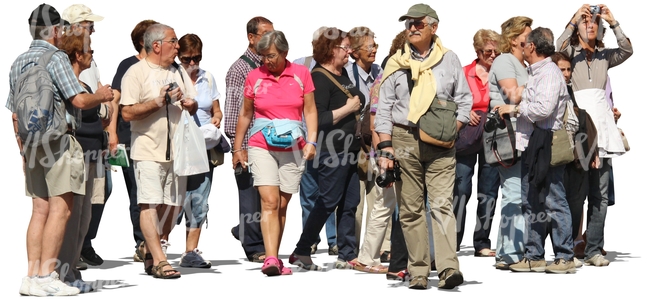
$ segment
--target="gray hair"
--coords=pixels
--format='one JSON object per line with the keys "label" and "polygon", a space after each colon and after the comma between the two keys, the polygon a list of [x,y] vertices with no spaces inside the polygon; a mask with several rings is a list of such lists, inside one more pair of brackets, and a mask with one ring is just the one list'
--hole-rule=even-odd
{"label": "gray hair", "polygon": [[153,45],[155,42],[162,41],[165,37],[165,30],[174,30],[171,27],[163,24],[155,24],[148,27],[143,37],[144,46],[146,53],[150,53],[153,49]]}
{"label": "gray hair", "polygon": [[283,32],[278,30],[274,30],[264,34],[259,41],[256,46],[256,52],[259,53],[270,48],[271,44],[274,44],[280,53],[287,53],[289,49],[288,43]]}
{"label": "gray hair", "polygon": [[555,53],[554,38],[552,31],[549,28],[538,27],[531,31],[526,40],[536,46],[535,52],[539,55],[541,55],[545,57],[549,57]]}
{"label": "gray hair", "polygon": [[424,21],[431,25],[436,24],[440,23],[439,22],[438,20],[430,16],[425,16],[425,17]]}

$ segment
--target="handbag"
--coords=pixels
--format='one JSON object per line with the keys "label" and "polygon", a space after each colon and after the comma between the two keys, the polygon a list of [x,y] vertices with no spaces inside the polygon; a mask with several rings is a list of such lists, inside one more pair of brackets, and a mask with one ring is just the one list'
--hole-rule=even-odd
{"label": "handbag", "polygon": [[624,148],[626,152],[630,150],[630,146],[629,145],[628,140],[625,135],[622,129],[618,128],[619,132],[620,132],[621,136],[624,146]]}
{"label": "handbag", "polygon": [[563,120],[562,125],[560,129],[553,132],[553,135],[551,151],[551,160],[550,165],[553,167],[562,165],[567,164],[575,160],[574,150],[573,135],[567,129],[567,124],[569,109],[572,109],[567,102],[567,105],[563,116]]}
{"label": "handbag", "polygon": [[477,110],[473,112],[475,112],[480,118],[479,124],[475,126],[467,125],[462,128],[458,133],[458,137],[455,144],[456,148],[456,155],[467,155],[477,153],[483,146],[483,136],[484,126],[486,119],[486,113],[481,110]]}
{"label": "handbag", "polygon": [[440,100],[436,95],[428,111],[418,119],[419,134],[420,140],[426,143],[446,148],[450,148],[454,147],[457,136],[457,123],[456,119],[457,113],[457,105],[454,101]]}
{"label": "handbag", "polygon": [[485,161],[492,166],[502,166],[506,168],[513,166],[519,159],[518,152],[516,148],[516,137],[512,122],[509,118],[502,119],[506,125],[503,129],[498,127],[494,130],[490,132],[486,131],[483,132],[483,148]]}
{"label": "handbag", "polygon": [[174,173],[178,176],[187,176],[204,173],[209,171],[208,159],[206,153],[207,153],[204,136],[202,132],[187,110],[182,110],[181,117],[173,137],[174,147],[174,154],[173,163]]}

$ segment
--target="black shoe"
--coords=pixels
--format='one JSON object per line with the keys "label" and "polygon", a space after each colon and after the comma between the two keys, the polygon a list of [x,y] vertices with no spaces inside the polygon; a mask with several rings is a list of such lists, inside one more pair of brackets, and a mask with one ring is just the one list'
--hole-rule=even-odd
{"label": "black shoe", "polygon": [[96,254],[95,250],[91,247],[90,248],[82,249],[80,258],[89,265],[94,266],[98,266],[104,263],[103,259],[100,256]]}
{"label": "black shoe", "polygon": [[381,253],[380,258],[380,262],[383,263],[389,263],[390,261],[390,251],[385,251]]}
{"label": "black shoe", "polygon": [[231,229],[231,233],[234,238],[239,241],[240,239],[238,233],[239,233],[238,231],[239,225],[236,226]]}
{"label": "black shoe", "polygon": [[80,258],[76,265],[77,270],[84,270],[88,269],[88,264],[86,263]]}

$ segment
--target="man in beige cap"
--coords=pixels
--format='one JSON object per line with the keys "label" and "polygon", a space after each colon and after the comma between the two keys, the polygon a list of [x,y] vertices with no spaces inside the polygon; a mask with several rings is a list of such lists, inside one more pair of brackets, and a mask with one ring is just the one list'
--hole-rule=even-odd
{"label": "man in beige cap", "polygon": [[[81,265],[86,264],[79,261],[81,256],[89,265],[99,265],[104,262],[94,251],[91,246],[86,246],[91,241],[84,242],[88,232],[91,239],[96,233],[103,208],[103,204],[93,205],[91,199],[104,199],[105,170],[102,155],[93,151],[84,151],[86,170],[86,195],[75,195],[73,208],[66,227],[66,231],[59,259],[62,263],[59,271],[65,282],[80,289],[81,293],[93,291],[92,287],[84,282],[78,269],[85,269]],[[62,14],[62,19],[69,22],[69,29],[66,35],[79,35],[90,36],[94,31],[94,22],[103,20],[103,17],[95,14],[86,6],[82,4],[74,4],[64,10]],[[85,83],[90,88],[90,92],[95,92],[101,84],[97,67],[93,58],[90,68],[86,69],[79,76],[79,80]],[[112,101],[101,105],[100,110],[100,117],[104,118],[104,125],[110,122],[112,112],[117,110]],[[79,140],[88,141],[88,137],[84,136],[79,131]],[[78,266],[63,269],[63,265]],[[103,144],[103,139],[98,142]],[[87,146],[82,143],[82,148]]]}
{"label": "man in beige cap", "polygon": [[456,252],[456,222],[452,207],[453,190],[455,178],[455,149],[453,145],[437,146],[427,141],[421,128],[427,129],[426,125],[434,123],[426,121],[432,106],[439,104],[448,107],[456,106],[455,117],[450,117],[448,128],[459,129],[468,122],[473,99],[460,62],[456,54],[445,48],[436,33],[439,20],[437,13],[426,4],[416,4],[409,9],[407,14],[400,17],[398,21],[404,21],[408,32],[408,40],[404,48],[389,59],[384,72],[375,122],[375,129],[381,139],[376,148],[380,154],[381,173],[393,169],[394,161],[398,162],[401,169],[401,181],[396,181],[396,192],[400,194],[399,207],[400,218],[408,251],[408,271],[412,277],[409,288],[426,290],[430,271],[429,242],[429,237],[426,219],[425,198],[428,202],[433,222],[432,226],[435,251],[435,262],[439,280],[438,288],[451,289],[463,283],[463,276],[459,269],[459,264]]}

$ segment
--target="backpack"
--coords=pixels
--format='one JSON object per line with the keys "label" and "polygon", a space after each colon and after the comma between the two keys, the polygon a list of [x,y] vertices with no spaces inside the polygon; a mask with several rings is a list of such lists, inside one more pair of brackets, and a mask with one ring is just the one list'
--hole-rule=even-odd
{"label": "backpack", "polygon": [[[58,139],[68,131],[68,125],[66,119],[66,111],[64,101],[59,101],[55,100],[55,95],[54,84],[48,71],[47,66],[50,61],[53,54],[60,50],[51,50],[42,54],[37,62],[25,65],[15,83],[15,90],[12,101],[13,101],[14,112],[17,116],[18,130],[18,135],[25,146],[37,147]],[[25,67],[34,64],[26,70]]]}

